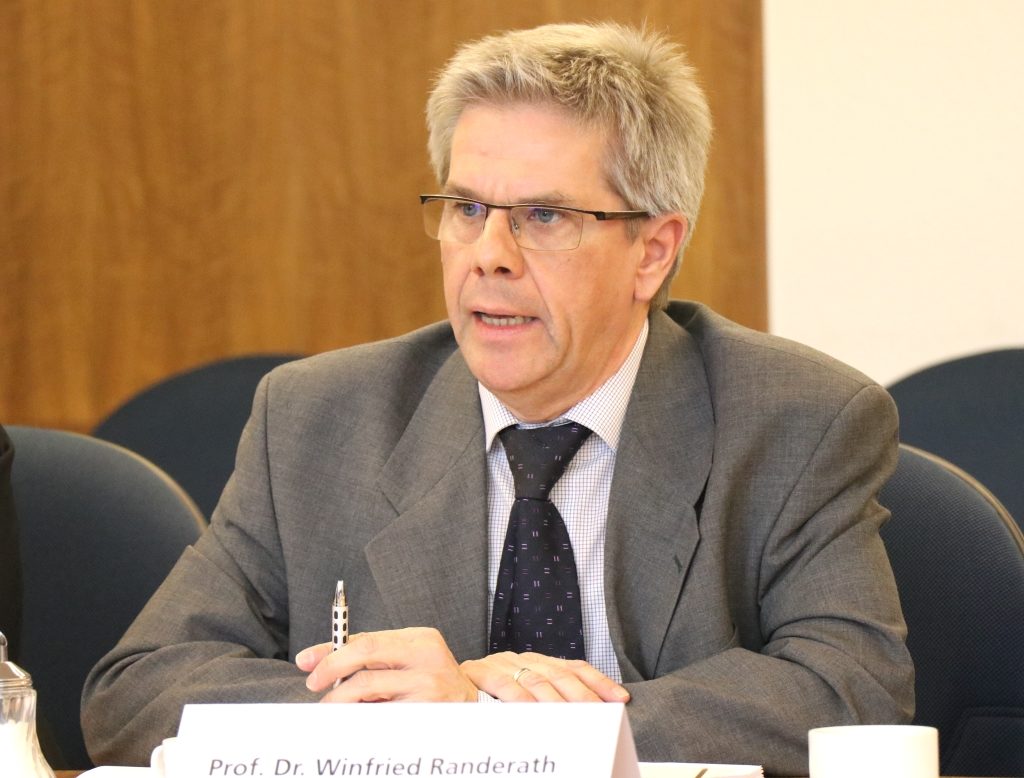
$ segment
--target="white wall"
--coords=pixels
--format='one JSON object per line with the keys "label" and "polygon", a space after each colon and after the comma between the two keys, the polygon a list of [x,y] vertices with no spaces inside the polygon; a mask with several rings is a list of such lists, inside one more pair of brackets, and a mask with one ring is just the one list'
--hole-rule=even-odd
{"label": "white wall", "polygon": [[999,347],[1024,346],[1024,0],[764,0],[770,330],[814,346],[854,365],[885,385],[921,367],[957,355]]}

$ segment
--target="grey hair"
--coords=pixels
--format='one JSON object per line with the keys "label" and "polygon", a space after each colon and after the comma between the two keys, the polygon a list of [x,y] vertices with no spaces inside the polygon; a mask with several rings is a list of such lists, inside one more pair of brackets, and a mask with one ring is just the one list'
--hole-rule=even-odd
{"label": "grey hair", "polygon": [[671,283],[678,271],[683,251],[693,232],[703,192],[704,176],[711,137],[711,118],[706,99],[682,48],[658,34],[613,23],[557,24],[506,32],[463,45],[439,74],[427,103],[428,150],[436,177],[443,184],[448,176],[453,132],[464,109],[473,104],[554,104],[584,124],[607,130],[611,136],[605,173],[611,186],[631,208],[656,214],[679,212],[688,220],[688,232],[667,278],[652,302],[654,308],[666,305]]}

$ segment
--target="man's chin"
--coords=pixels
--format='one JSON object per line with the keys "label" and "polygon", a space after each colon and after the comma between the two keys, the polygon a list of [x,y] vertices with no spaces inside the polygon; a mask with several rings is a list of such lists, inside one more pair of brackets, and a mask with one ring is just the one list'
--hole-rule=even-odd
{"label": "man's chin", "polygon": [[480,383],[493,394],[501,399],[505,397],[514,397],[526,390],[529,384],[524,378],[522,374],[510,369],[507,364],[498,369],[481,366],[476,367],[470,362],[470,370]]}

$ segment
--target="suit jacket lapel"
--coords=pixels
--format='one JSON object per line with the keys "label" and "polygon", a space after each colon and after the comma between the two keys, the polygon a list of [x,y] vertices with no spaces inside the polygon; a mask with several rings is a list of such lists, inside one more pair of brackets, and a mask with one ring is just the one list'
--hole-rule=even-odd
{"label": "suit jacket lapel", "polygon": [[714,419],[702,356],[692,337],[662,312],[651,316],[651,330],[623,426],[612,485],[607,524],[605,572],[606,607],[611,635],[626,682],[653,677],[664,636],[672,619],[699,537],[696,509],[709,474],[713,449]]}
{"label": "suit jacket lapel", "polygon": [[398,516],[365,547],[372,574],[395,624],[439,625],[453,653],[460,660],[484,655],[486,644],[486,576],[487,544],[486,471],[482,422],[476,383],[459,353],[455,352],[438,372],[381,473],[378,485]]}

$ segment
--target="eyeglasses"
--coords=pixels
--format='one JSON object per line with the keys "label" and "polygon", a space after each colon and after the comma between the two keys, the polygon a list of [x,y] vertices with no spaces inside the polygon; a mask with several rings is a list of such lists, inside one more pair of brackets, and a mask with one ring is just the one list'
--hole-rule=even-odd
{"label": "eyeglasses", "polygon": [[522,204],[498,205],[445,195],[420,195],[426,234],[435,240],[468,244],[474,243],[483,232],[488,214],[493,210],[508,210],[511,234],[521,248],[543,251],[566,251],[578,248],[582,236],[584,216],[589,215],[600,221],[621,220],[650,217],[647,211],[597,211],[540,204]]}

